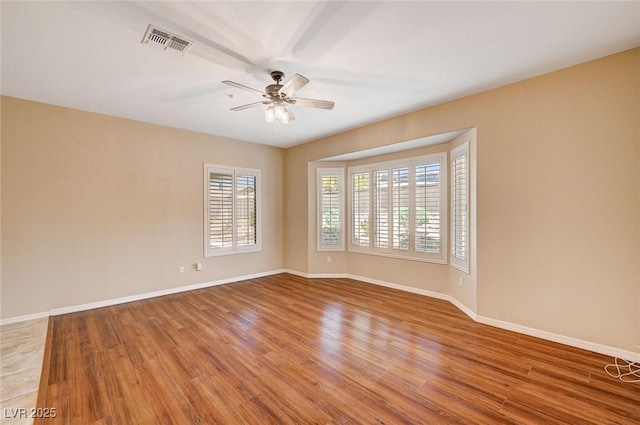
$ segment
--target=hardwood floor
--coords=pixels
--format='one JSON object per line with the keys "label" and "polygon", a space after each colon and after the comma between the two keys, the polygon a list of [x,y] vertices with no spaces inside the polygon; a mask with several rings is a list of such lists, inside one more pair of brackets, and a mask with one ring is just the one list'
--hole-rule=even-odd
{"label": "hardwood floor", "polygon": [[447,302],[345,279],[307,279],[284,274],[95,310],[53,317],[48,378],[39,399],[42,407],[57,408],[57,416],[35,423],[97,425],[128,424],[585,424],[640,424],[640,384],[623,384],[606,375],[602,367],[612,359],[597,354],[478,324]]}

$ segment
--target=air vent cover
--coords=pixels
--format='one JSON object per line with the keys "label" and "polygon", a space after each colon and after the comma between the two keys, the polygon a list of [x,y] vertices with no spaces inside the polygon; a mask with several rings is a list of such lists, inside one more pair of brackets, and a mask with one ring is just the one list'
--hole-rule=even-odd
{"label": "air vent cover", "polygon": [[193,41],[189,40],[182,36],[177,35],[165,30],[160,29],[152,25],[149,25],[141,43],[155,46],[163,49],[163,50],[179,52],[181,54],[185,54],[190,49],[193,44]]}

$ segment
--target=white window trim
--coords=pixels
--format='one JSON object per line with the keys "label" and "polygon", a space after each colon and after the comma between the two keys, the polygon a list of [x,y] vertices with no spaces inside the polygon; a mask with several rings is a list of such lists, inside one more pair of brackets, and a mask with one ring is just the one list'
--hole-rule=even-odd
{"label": "white window trim", "polygon": [[[344,167],[331,167],[329,168],[318,168],[316,174],[316,189],[317,195],[316,199],[317,227],[316,237],[317,243],[317,251],[321,252],[328,251],[344,251],[345,243],[344,244],[345,234],[345,194]],[[339,214],[340,218],[339,229],[339,245],[335,246],[322,244],[322,175],[338,176],[339,192]]]}
{"label": "white window trim", "polygon": [[[237,167],[232,167],[205,163],[203,167],[204,182],[203,189],[204,213],[203,217],[204,227],[204,257],[212,257],[261,251],[261,235],[262,231],[261,214],[261,171],[257,169],[253,169]],[[218,248],[212,249],[209,245],[209,193],[208,189],[210,172],[231,173],[233,181],[233,225],[232,246],[225,248]],[[236,174],[245,175],[251,175],[256,177],[256,244],[249,246],[237,246],[236,223]]]}
{"label": "white window trim", "polygon": [[[465,142],[451,150],[450,155],[451,172],[453,172],[453,162],[458,158],[464,156],[466,159],[466,177],[467,197],[466,202],[467,208],[466,210],[467,238],[465,258],[461,259],[454,254],[454,241],[451,242],[450,259],[450,265],[455,268],[460,270],[466,273],[470,273],[470,251],[471,225],[470,218],[471,200],[470,198],[472,189],[470,185],[471,164],[469,152],[469,142]],[[453,178],[450,178],[449,185],[451,193],[450,197],[451,201],[451,215],[450,219],[451,221],[450,238],[455,237],[454,230],[455,217],[452,216],[455,212],[453,205],[455,201],[455,194],[453,190]]]}
{"label": "white window trim", "polygon": [[[432,154],[398,160],[368,164],[348,168],[348,181],[347,185],[348,199],[348,251],[355,253],[372,255],[442,264],[447,264],[448,252],[448,181],[449,177],[448,170],[447,151]],[[410,219],[410,249],[406,251],[390,248],[374,248],[373,197],[373,171],[387,169],[390,181],[391,181],[393,168],[401,167],[407,165],[410,169]],[[440,224],[440,253],[424,253],[415,251],[415,204],[415,166],[427,162],[436,162],[440,163],[440,203],[441,207]],[[369,247],[352,245],[351,233],[353,208],[352,197],[352,175],[361,172],[369,172],[369,212],[370,216],[369,237]],[[389,189],[389,205],[392,205],[392,191]],[[390,236],[392,233],[392,217],[390,223]]]}

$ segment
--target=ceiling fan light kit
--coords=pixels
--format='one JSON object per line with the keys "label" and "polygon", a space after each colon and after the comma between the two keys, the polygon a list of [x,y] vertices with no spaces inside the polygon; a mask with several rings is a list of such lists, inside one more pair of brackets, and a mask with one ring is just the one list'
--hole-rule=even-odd
{"label": "ceiling fan light kit", "polygon": [[256,102],[231,108],[232,111],[238,111],[262,105],[267,105],[265,116],[266,121],[270,123],[277,122],[285,125],[296,118],[293,113],[286,105],[294,105],[331,110],[335,104],[334,102],[314,99],[294,98],[292,97],[296,92],[309,83],[309,80],[299,74],[295,74],[292,78],[283,85],[280,83],[284,77],[284,73],[280,71],[272,71],[270,74],[275,83],[267,86],[263,92],[235,82],[226,80],[221,82],[233,87],[259,94],[267,100]]}
{"label": "ceiling fan light kit", "polygon": [[276,120],[283,124],[288,124],[291,118],[291,114],[284,105],[268,105],[266,112],[266,121],[270,123],[275,122]]}

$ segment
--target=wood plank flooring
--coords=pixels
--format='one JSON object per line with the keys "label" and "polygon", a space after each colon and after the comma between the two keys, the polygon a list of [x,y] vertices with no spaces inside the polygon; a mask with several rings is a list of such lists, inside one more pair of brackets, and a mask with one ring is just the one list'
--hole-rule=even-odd
{"label": "wood plank flooring", "polygon": [[623,384],[606,375],[602,367],[612,359],[597,354],[478,324],[447,302],[345,279],[307,279],[284,274],[52,318],[49,376],[40,396],[41,407],[57,408],[57,416],[35,423],[84,425],[153,424],[505,424],[640,424],[640,384]]}

